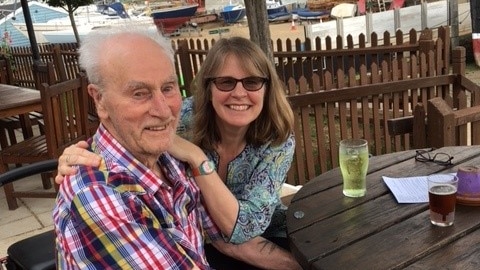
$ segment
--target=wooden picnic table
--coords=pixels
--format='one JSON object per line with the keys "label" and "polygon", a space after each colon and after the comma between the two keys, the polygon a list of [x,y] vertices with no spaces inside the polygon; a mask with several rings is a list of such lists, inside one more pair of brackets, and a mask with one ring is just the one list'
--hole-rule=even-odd
{"label": "wooden picnic table", "polygon": [[[31,129],[25,127],[30,126],[28,113],[35,111],[39,112],[42,111],[41,98],[40,91],[28,88],[21,87],[5,84],[0,84],[0,119],[15,116],[20,116],[22,120],[23,130],[31,133]],[[24,134],[27,138],[33,135],[31,134]]]}
{"label": "wooden picnic table", "polygon": [[293,253],[304,269],[477,269],[480,264],[480,206],[469,206],[457,204],[454,225],[449,227],[438,227],[430,224],[428,203],[399,204],[389,189],[383,181],[381,176],[400,177],[423,176],[436,173],[456,172],[459,166],[480,165],[480,146],[453,146],[433,150],[432,153],[442,152],[453,156],[453,166],[444,166],[431,162],[415,161],[416,150],[412,150],[371,157],[367,177],[367,196],[360,198],[348,198],[342,194],[342,178],[339,168],[331,170],[313,179],[303,186],[293,198],[287,213],[287,225],[290,244]]}

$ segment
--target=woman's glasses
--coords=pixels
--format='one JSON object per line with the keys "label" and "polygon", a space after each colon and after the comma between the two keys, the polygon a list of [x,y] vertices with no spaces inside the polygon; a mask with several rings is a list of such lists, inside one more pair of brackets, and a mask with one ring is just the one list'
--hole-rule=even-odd
{"label": "woman's glasses", "polygon": [[441,165],[445,166],[452,165],[451,159],[455,158],[445,153],[435,153],[432,157],[429,152],[435,149],[430,149],[432,150],[416,150],[416,154],[415,159],[416,161],[425,162],[432,162]]}
{"label": "woman's glasses", "polygon": [[251,77],[247,77],[242,79],[238,79],[231,77],[223,77],[209,78],[207,81],[208,83],[213,82],[218,90],[226,92],[231,91],[235,88],[238,82],[241,82],[245,90],[250,91],[259,91],[268,80],[267,78],[259,77]]}

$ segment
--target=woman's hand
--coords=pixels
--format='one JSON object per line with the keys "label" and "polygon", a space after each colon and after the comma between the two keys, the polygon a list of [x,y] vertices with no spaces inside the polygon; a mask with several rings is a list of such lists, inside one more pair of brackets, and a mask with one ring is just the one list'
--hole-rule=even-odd
{"label": "woman's hand", "polygon": [[73,175],[78,171],[71,166],[77,165],[81,165],[98,167],[101,161],[101,157],[94,153],[87,150],[88,146],[88,143],[84,141],[81,141],[77,143],[66,148],[58,160],[58,171],[54,181],[58,184],[61,184],[65,175]]}
{"label": "woman's hand", "polygon": [[177,135],[176,134],[172,146],[168,149],[168,153],[179,160],[189,163],[192,166],[197,166],[203,161],[207,159],[205,154],[199,147],[187,140]]}

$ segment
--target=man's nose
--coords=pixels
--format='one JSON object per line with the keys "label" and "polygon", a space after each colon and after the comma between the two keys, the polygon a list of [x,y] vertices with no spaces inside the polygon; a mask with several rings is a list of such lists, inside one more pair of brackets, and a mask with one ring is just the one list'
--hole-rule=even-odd
{"label": "man's nose", "polygon": [[167,101],[165,97],[162,93],[155,93],[152,98],[152,102],[151,106],[150,111],[152,115],[163,116],[170,113],[170,109],[167,103]]}

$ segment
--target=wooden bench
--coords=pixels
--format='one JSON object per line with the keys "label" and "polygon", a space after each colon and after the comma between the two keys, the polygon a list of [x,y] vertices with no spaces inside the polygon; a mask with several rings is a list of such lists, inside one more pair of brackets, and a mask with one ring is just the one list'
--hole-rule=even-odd
{"label": "wooden bench", "polygon": [[[364,138],[368,140],[371,154],[376,155],[415,148],[423,148],[428,146],[439,147],[450,145],[467,145],[467,140],[475,144],[480,143],[479,121],[480,117],[480,87],[462,75],[451,74],[437,76],[351,87],[289,96],[295,115],[295,127],[296,147],[294,160],[286,181],[293,185],[302,185],[318,175],[338,165],[338,142],[346,138]],[[472,133],[467,132],[467,122],[471,122]],[[301,88],[306,82],[301,80],[298,86]]]}
{"label": "wooden bench", "polygon": [[[428,146],[439,148],[444,146],[465,145],[475,145],[480,144],[480,105],[465,108],[456,110],[451,107],[446,101],[440,98],[433,98],[428,101],[427,110],[428,108],[427,121],[427,136]],[[467,127],[469,123],[471,127]]]}

